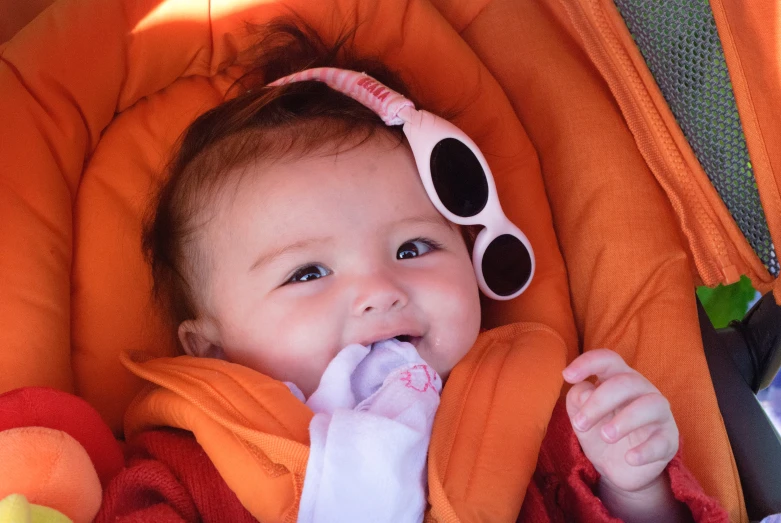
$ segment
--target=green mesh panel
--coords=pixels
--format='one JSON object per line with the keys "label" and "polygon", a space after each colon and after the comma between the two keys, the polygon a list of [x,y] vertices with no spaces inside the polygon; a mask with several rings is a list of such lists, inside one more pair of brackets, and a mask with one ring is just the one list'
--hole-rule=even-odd
{"label": "green mesh panel", "polygon": [[723,52],[708,0],[615,0],[616,5],[683,132],[703,168],[746,238],[769,272],[775,276],[779,275],[779,265],[760,200]]}

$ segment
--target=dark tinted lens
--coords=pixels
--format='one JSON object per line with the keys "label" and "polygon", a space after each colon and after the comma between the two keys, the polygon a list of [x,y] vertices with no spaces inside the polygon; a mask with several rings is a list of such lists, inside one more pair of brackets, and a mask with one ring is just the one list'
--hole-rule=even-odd
{"label": "dark tinted lens", "polygon": [[482,269],[484,278],[487,285],[495,294],[502,296],[509,296],[521,289],[527,282],[531,274],[531,259],[530,254],[523,243],[516,237],[505,233],[493,240],[487,248],[482,260]]}
{"label": "dark tinted lens", "polygon": [[451,138],[446,138],[438,143],[433,149],[430,162],[433,183],[439,197],[446,208],[455,215],[462,217],[469,217],[478,214],[486,205],[488,197],[488,186],[485,174],[478,160],[469,148],[459,140]]}

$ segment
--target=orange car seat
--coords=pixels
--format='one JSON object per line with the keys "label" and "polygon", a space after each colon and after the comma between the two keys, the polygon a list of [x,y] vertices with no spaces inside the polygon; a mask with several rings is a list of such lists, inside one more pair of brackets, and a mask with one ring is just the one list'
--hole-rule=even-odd
{"label": "orange car seat", "polygon": [[[699,279],[710,285],[748,274],[759,289],[769,290],[775,282],[718,198],[648,72],[614,4],[606,1],[473,2],[340,0],[333,3],[163,0],[130,1],[60,0],[0,48],[0,274],[1,360],[8,372],[0,379],[0,391],[27,385],[49,385],[81,394],[119,432],[123,412],[141,384],[119,365],[118,353],[130,349],[161,356],[175,351],[149,296],[150,279],[139,250],[140,219],[172,143],[193,118],[218,102],[241,66],[241,50],[248,44],[242,21],[259,21],[294,10],[326,36],[360,21],[355,45],[399,71],[426,108],[435,111],[462,109],[456,123],[475,139],[491,163],[506,213],[528,234],[538,258],[538,274],[528,292],[514,302],[490,304],[483,313],[486,327],[526,320],[547,324],[564,338],[570,360],[580,350],[606,346],[616,350],[668,395],[683,436],[687,462],[709,494],[719,497],[735,521],[747,521],[740,483],[705,361],[692,289]],[[760,192],[771,232],[777,240],[778,193],[772,168],[781,153],[780,135],[768,136],[774,122],[764,114],[781,80],[763,77],[757,64],[744,62],[750,45],[733,35],[759,28],[762,19],[735,3],[713,1],[733,81]],[[764,39],[759,47],[772,54],[773,39]],[[545,417],[529,405],[522,415]]]}

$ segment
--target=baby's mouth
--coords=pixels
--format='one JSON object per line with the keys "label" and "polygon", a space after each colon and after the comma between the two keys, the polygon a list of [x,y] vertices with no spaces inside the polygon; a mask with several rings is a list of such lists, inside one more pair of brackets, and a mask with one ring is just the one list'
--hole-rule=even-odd
{"label": "baby's mouth", "polygon": [[407,334],[403,334],[394,337],[393,339],[395,339],[401,342],[411,343],[415,347],[417,348],[418,344],[423,337],[409,335]]}
{"label": "baby's mouth", "polygon": [[371,347],[376,344],[386,341],[395,340],[399,342],[412,344],[418,350],[425,335],[413,330],[405,332],[402,329],[401,333],[397,334],[400,329],[393,332],[379,332],[370,337],[363,338],[353,342],[363,345],[367,347]]}

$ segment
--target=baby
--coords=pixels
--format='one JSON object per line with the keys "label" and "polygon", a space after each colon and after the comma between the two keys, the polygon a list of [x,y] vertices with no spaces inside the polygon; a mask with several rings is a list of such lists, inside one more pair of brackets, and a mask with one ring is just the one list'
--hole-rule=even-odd
{"label": "baby", "polygon": [[[170,301],[181,345],[188,355],[225,359],[287,383],[304,398],[312,398],[329,366],[348,346],[368,347],[391,339],[416,353],[399,364],[420,362],[445,384],[452,369],[468,352],[480,334],[480,292],[488,275],[476,274],[470,256],[474,240],[471,228],[459,226],[442,216],[423,184],[416,159],[400,128],[385,125],[374,111],[319,81],[297,81],[282,86],[252,87],[199,118],[187,131],[144,237],[158,292]],[[675,499],[664,469],[678,450],[678,431],[667,401],[651,383],[610,350],[592,350],[576,359],[564,371],[564,379],[573,385],[566,397],[566,409],[583,450],[601,476],[596,494],[613,515],[628,521],[691,521],[687,507]],[[271,80],[294,71],[297,63],[365,70],[386,85],[401,90],[382,67],[368,62],[336,62],[336,54],[296,29],[287,28],[283,44],[261,54],[252,73]],[[383,84],[371,84],[382,95]],[[595,375],[597,386],[585,380]],[[291,64],[285,71],[281,57]]]}

